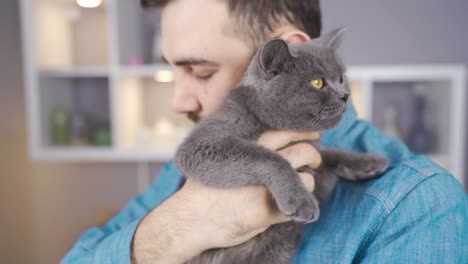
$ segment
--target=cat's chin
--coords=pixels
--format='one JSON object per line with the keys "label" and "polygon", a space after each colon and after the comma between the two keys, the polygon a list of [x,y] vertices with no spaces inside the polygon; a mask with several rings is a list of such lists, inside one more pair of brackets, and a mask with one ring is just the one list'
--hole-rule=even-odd
{"label": "cat's chin", "polygon": [[336,127],[340,122],[343,116],[342,114],[339,115],[333,118],[331,118],[327,120],[330,125],[330,127],[326,129],[330,129]]}
{"label": "cat's chin", "polygon": [[340,121],[342,116],[340,115],[339,115],[334,118],[323,118],[312,115],[308,114],[310,115],[307,115],[307,121],[301,121],[300,124],[302,124],[294,129],[298,130],[317,131],[321,131],[331,129],[337,126]]}
{"label": "cat's chin", "polygon": [[331,120],[336,118],[337,117],[341,117],[344,113],[346,110],[346,105],[339,104],[337,105],[326,106],[324,107],[319,111],[319,116],[321,120]]}
{"label": "cat's chin", "polygon": [[330,116],[323,118],[325,117],[321,117],[319,122],[316,122],[316,124],[319,123],[320,125],[320,127],[315,127],[316,129],[321,130],[327,130],[335,128],[340,122],[343,116],[343,113],[338,113],[335,115]]}

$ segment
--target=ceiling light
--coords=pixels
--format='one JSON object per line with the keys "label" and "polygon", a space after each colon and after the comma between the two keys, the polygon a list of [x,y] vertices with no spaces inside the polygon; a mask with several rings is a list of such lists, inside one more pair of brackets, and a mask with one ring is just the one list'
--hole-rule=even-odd
{"label": "ceiling light", "polygon": [[77,4],[82,7],[87,8],[94,8],[99,6],[102,2],[102,0],[77,0]]}

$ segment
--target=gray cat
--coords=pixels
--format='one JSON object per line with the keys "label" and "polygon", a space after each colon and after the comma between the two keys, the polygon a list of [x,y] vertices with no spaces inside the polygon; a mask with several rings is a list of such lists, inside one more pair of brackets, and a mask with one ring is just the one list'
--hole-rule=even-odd
{"label": "gray cat", "polygon": [[319,213],[319,206],[333,190],[338,178],[351,181],[369,179],[381,175],[387,168],[387,162],[385,158],[372,154],[361,154],[345,152],[340,150],[319,148],[318,142],[311,142],[319,149],[323,160],[321,166],[315,170],[303,166],[302,171],[309,171],[315,176],[316,188],[313,194],[307,192],[297,173],[284,158],[277,153],[258,145],[256,141],[261,134],[270,129],[304,131],[321,131],[333,128],[338,124],[346,110],[350,92],[344,75],[345,69],[335,52],[341,42],[343,29],[338,29],[307,43],[290,45],[279,39],[268,41],[255,55],[242,82],[228,94],[220,111],[200,121],[182,144],[178,148],[175,159],[176,164],[185,176],[192,177],[206,185],[222,188],[227,188],[262,184],[267,186],[281,212],[291,217],[294,221],[272,226],[263,233],[240,245],[229,248],[208,250],[186,263],[193,264],[233,264],[290,263],[300,240],[300,235],[304,224],[317,220]]}

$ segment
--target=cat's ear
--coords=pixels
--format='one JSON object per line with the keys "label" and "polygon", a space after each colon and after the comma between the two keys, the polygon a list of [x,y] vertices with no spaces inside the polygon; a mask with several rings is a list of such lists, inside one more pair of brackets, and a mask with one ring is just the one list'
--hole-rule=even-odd
{"label": "cat's ear", "polygon": [[267,76],[272,77],[278,74],[284,64],[294,57],[292,56],[287,43],[283,40],[279,38],[274,39],[269,41],[264,45],[259,54],[259,64],[261,68]]}
{"label": "cat's ear", "polygon": [[316,45],[318,45],[322,47],[331,48],[335,50],[337,50],[341,45],[343,38],[345,32],[347,31],[346,28],[342,27],[343,28],[338,28],[331,31],[322,35],[320,38],[311,41]]}

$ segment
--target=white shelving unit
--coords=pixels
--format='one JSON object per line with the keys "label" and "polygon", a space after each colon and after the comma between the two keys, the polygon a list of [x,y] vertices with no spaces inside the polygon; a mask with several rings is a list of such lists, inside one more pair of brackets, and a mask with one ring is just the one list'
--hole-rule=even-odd
{"label": "white shelving unit", "polygon": [[[151,22],[157,20],[157,16],[144,12],[139,5],[139,1],[117,0],[105,0],[98,8],[83,8],[78,6],[75,0],[21,0],[21,10],[24,58],[27,91],[26,95],[29,125],[29,150],[31,158],[37,160],[68,161],[163,162],[169,160],[173,155],[174,147],[191,125],[183,116],[178,116],[170,112],[170,99],[172,95],[171,68],[153,58],[150,45],[157,28]],[[112,138],[112,143],[107,146],[96,146],[92,144],[85,146],[58,146],[52,141],[50,120],[53,110],[58,107],[65,108],[71,114],[75,111],[85,112],[90,119],[101,114],[101,128],[108,130]],[[163,127],[162,134],[152,131],[159,120]],[[158,73],[166,79],[160,82],[155,80]],[[82,100],[77,102],[77,94]]]}
{"label": "white shelving unit", "polygon": [[[408,119],[407,115],[411,115],[404,106],[412,103],[411,98],[413,91],[416,87],[423,92],[428,104],[425,120],[428,126],[432,131],[433,145],[429,153],[425,153],[456,176],[459,181],[464,185],[464,171],[465,155],[464,151],[466,132],[464,110],[464,102],[466,86],[466,68],[462,65],[370,65],[368,66],[354,66],[349,68],[348,74],[353,92],[353,98],[359,117],[375,124],[382,120],[382,116],[374,116],[378,107],[383,109],[384,105],[379,105],[382,101],[377,100],[378,92],[395,88],[395,92],[408,90],[403,93],[409,97],[400,96],[396,107],[401,106],[399,117]],[[387,101],[392,101],[392,98],[383,98]],[[406,122],[413,123],[414,119]]]}
{"label": "white shelving unit", "polygon": [[[21,11],[26,88],[26,100],[29,124],[29,150],[31,158],[37,160],[68,161],[96,161],[135,162],[164,162],[172,157],[177,144],[190,128],[190,122],[170,112],[170,101],[172,94],[171,69],[168,65],[162,64],[152,50],[153,37],[157,31],[157,15],[146,14],[141,10],[139,1],[121,0],[108,0],[96,9],[79,8],[74,0],[21,0]],[[430,154],[442,163],[461,180],[463,173],[464,120],[462,114],[466,72],[462,66],[440,65],[433,66],[350,66],[348,73],[353,89],[353,99],[362,118],[375,122],[373,103],[381,83],[420,83],[428,87],[429,97],[444,100],[445,106],[437,117],[441,125],[435,128],[441,138],[440,147]],[[112,143],[107,146],[56,146],[51,139],[50,117],[53,110],[59,106],[68,108],[71,114],[78,110],[99,119],[112,136]],[[163,76],[164,82],[154,80],[158,74]]]}

